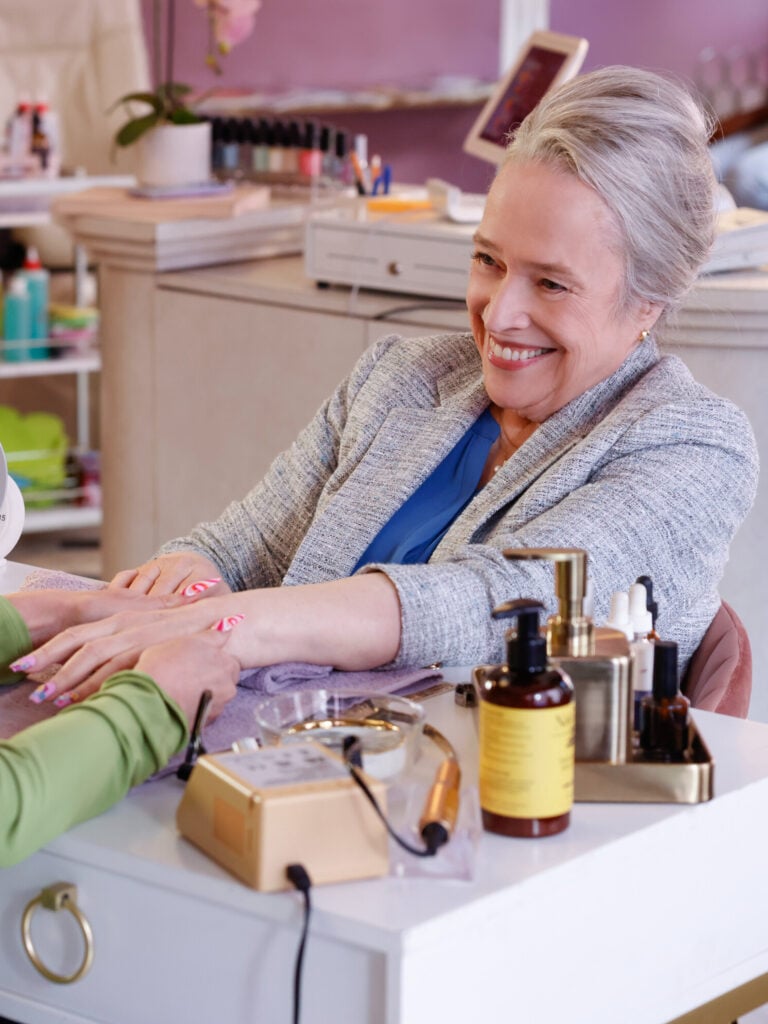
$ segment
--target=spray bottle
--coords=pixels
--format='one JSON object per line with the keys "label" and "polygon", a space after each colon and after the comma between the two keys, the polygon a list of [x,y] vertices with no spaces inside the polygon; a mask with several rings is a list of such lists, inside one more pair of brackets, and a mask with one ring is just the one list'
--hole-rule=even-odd
{"label": "spray bottle", "polygon": [[536,837],[562,832],[569,824],[574,790],[575,709],[572,684],[565,673],[547,666],[546,643],[539,629],[540,602],[523,599],[505,603],[493,611],[494,618],[517,617],[518,627],[507,632],[507,664],[475,669],[479,696],[480,800],[485,830],[509,836]]}
{"label": "spray bottle", "polygon": [[[49,272],[42,266],[37,249],[31,245],[27,250],[24,262],[17,276],[26,281],[30,305],[30,321],[29,338],[37,340],[47,339],[49,335]],[[27,358],[42,359],[48,357],[49,351],[48,345],[30,346]]]}

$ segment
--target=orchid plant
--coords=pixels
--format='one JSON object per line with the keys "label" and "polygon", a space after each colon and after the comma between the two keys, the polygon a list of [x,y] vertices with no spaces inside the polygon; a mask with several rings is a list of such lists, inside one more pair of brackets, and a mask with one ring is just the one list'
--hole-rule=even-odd
{"label": "orchid plant", "polygon": [[[154,90],[134,92],[125,95],[116,102],[112,110],[123,105],[130,119],[115,133],[115,145],[122,147],[130,146],[155,126],[167,124],[191,124],[200,122],[202,118],[189,105],[192,87],[174,80],[173,69],[176,22],[176,0],[164,0],[164,12],[162,0],[153,0],[153,68],[156,85]],[[192,0],[196,6],[205,10],[208,20],[208,50],[205,60],[207,66],[217,74],[221,73],[220,58],[250,35],[262,0]],[[148,112],[136,116],[132,103],[140,103],[150,108]],[[165,16],[164,35],[165,39],[164,62],[161,41],[163,34],[163,12]]]}

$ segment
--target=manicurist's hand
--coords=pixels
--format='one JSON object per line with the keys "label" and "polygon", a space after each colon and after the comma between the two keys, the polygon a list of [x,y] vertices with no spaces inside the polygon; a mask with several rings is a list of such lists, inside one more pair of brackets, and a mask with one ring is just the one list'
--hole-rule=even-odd
{"label": "manicurist's hand", "polygon": [[[54,675],[38,688],[29,698],[35,702],[52,701],[60,706],[83,700],[98,689],[115,672],[135,667],[144,651],[150,647],[177,638],[185,638],[206,629],[227,630],[242,619],[239,614],[217,607],[222,602],[232,602],[237,599],[230,595],[219,599],[203,600],[166,595],[157,597],[133,597],[133,604],[138,610],[128,610],[97,621],[69,627],[15,663],[12,668],[37,674],[56,666],[60,666]],[[148,605],[158,605],[160,609],[144,610]]]}
{"label": "manicurist's hand", "polygon": [[109,590],[125,589],[136,593],[157,595],[174,593],[212,596],[231,592],[227,584],[222,581],[220,572],[213,562],[196,552],[186,551],[158,556],[133,569],[124,570],[116,574],[109,584]]}
{"label": "manicurist's hand", "polygon": [[240,669],[239,661],[227,650],[229,633],[216,630],[207,630],[188,637],[178,638],[150,647],[141,654],[135,668],[151,676],[157,684],[181,706],[191,727],[202,692],[207,689],[212,692],[213,698],[210,708],[209,720],[219,714],[226,703],[234,697]]}
{"label": "manicurist's hand", "polygon": [[[9,594],[7,598],[24,620],[34,645],[39,645],[70,627],[109,617],[126,610],[154,612],[187,604],[190,600],[179,595],[159,595],[150,597],[124,590],[94,589],[78,591],[69,591],[58,589],[40,589]],[[24,670],[31,666],[24,665]]]}

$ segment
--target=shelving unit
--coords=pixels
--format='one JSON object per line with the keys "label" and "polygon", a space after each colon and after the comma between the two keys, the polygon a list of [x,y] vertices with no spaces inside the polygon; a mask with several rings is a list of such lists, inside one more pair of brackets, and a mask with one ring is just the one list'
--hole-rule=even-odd
{"label": "shelving unit", "polygon": [[[0,229],[38,226],[50,223],[49,204],[54,197],[96,186],[128,187],[134,183],[133,178],[122,176],[98,177],[77,176],[52,179],[34,179],[0,182]],[[76,440],[72,450],[79,453],[91,450],[89,376],[100,371],[101,361],[97,350],[81,354],[65,355],[61,357],[11,362],[0,359],[0,380],[63,375],[74,375],[76,379]],[[80,488],[68,488],[45,496],[55,502],[49,508],[27,508],[24,534],[52,531],[98,527],[102,520],[102,508],[76,504],[84,495]],[[84,248],[75,245],[75,305],[83,305],[84,282],[87,265]]]}

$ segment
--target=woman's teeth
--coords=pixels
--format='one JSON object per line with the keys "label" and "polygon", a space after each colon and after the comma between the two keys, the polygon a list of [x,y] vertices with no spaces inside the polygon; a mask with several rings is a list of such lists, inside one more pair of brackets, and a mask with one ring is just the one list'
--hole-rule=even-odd
{"label": "woman's teeth", "polygon": [[512,348],[508,346],[502,345],[490,339],[489,346],[489,350],[493,355],[506,361],[523,361],[531,359],[546,353],[548,350],[543,348],[529,349]]}

